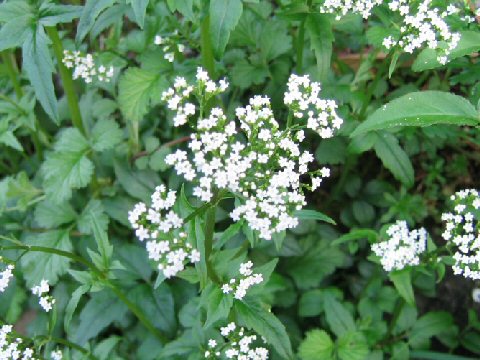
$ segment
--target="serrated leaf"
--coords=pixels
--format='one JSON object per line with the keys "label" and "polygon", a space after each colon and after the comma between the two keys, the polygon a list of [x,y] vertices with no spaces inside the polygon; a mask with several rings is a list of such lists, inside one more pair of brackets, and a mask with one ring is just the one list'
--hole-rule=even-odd
{"label": "serrated leaf", "polygon": [[70,322],[81,298],[81,297],[89,291],[90,287],[89,285],[81,285],[72,293],[68,302],[65,309],[64,324],[64,328],[66,333],[69,333]]}
{"label": "serrated leaf", "polygon": [[[67,272],[69,267],[70,259],[68,258],[53,254],[41,252],[29,252],[22,257],[21,262],[25,279],[29,288],[39,284],[44,279],[49,281],[50,285],[55,285],[59,277]],[[25,244],[35,246],[41,246],[66,251],[72,251],[72,246],[68,231],[52,231],[39,234],[29,235],[25,240]]]}
{"label": "serrated leaf", "polygon": [[261,50],[261,54],[265,61],[264,63],[268,62],[277,58],[281,55],[287,53],[291,48],[291,38],[288,33],[288,29],[286,24],[282,22],[276,21],[269,21],[263,25],[259,40],[259,46]]}
{"label": "serrated leaf", "polygon": [[44,188],[50,199],[55,202],[62,202],[71,198],[72,194],[72,189],[77,189],[87,186],[90,182],[94,168],[93,164],[87,157],[85,153],[81,152],[55,152],[48,156],[41,169],[44,175]]}
{"label": "serrated leaf", "polygon": [[82,10],[82,6],[68,5],[59,5],[47,2],[48,3],[42,3],[39,10],[39,23],[45,26],[54,26],[60,23],[68,23],[81,16]]}
{"label": "serrated leaf", "polygon": [[415,306],[415,299],[411,279],[411,269],[406,269],[397,271],[393,271],[389,273],[389,277],[392,282],[400,295],[410,306]]}
{"label": "serrated leaf", "polygon": [[77,215],[75,211],[69,203],[67,202],[56,204],[48,200],[44,200],[36,206],[35,211],[35,220],[41,227],[46,228],[54,228],[74,221]]}
{"label": "serrated leaf", "polygon": [[144,23],[146,12],[147,7],[149,3],[149,0],[127,0],[127,3],[130,3],[133,10],[135,16],[135,20],[140,27],[142,28],[144,27]]}
{"label": "serrated leaf", "polygon": [[207,318],[203,328],[208,328],[216,322],[223,319],[227,319],[231,308],[233,305],[233,299],[231,295],[227,295],[223,293],[221,289],[213,285],[211,285],[210,291],[204,290],[208,295],[207,300],[206,298]]}
{"label": "serrated leaf", "polygon": [[119,95],[118,100],[120,109],[127,120],[135,122],[140,121],[144,115],[148,112],[149,104],[152,98],[157,96],[165,86],[164,81],[160,78],[160,74],[142,69],[138,68],[129,68],[122,76],[119,81]]}
{"label": "serrated leaf", "polygon": [[325,79],[329,71],[332,53],[334,36],[333,35],[331,21],[329,15],[317,13],[312,13],[307,16],[305,23],[305,27],[310,39],[310,48],[314,51],[317,63],[317,68],[318,76],[321,80]]}
{"label": "serrated leaf", "polygon": [[467,125],[475,126],[480,123],[480,117],[474,106],[464,98],[450,93],[437,91],[425,91],[421,92],[413,92],[396,99],[381,107],[368,117],[366,121],[359,125],[352,133],[351,137],[357,136],[372,131],[405,126],[428,126],[436,124]]}
{"label": "serrated leaf", "polygon": [[329,335],[325,331],[316,329],[307,333],[305,338],[300,345],[299,350],[299,355],[302,360],[333,360],[333,354],[335,346]]}
{"label": "serrated leaf", "polygon": [[378,134],[378,139],[374,146],[375,151],[385,167],[391,171],[395,178],[401,182],[408,188],[414,185],[414,170],[411,162],[407,154],[400,146],[397,139],[390,133],[383,132]]}
{"label": "serrated leaf", "polygon": [[415,323],[413,327],[409,336],[409,344],[414,348],[418,348],[424,341],[429,339],[434,336],[436,336],[446,331],[450,330],[454,323],[453,319],[450,313],[442,311],[436,312],[429,312],[418,319]]}
{"label": "serrated leaf", "polygon": [[368,345],[365,338],[362,333],[358,332],[348,332],[338,339],[338,356],[340,360],[362,360],[366,359],[369,352]]}
{"label": "serrated leaf", "polygon": [[249,87],[253,84],[257,85],[263,83],[267,77],[269,73],[267,68],[263,65],[255,65],[251,64],[247,61],[242,59],[236,62],[232,69],[232,83],[238,86],[243,89],[245,89]]}
{"label": "serrated leaf", "polygon": [[23,16],[17,17],[3,25],[0,29],[0,52],[6,49],[15,48],[21,46],[24,42],[27,36],[31,31],[30,26],[32,19],[29,14]]}
{"label": "serrated leaf", "polygon": [[120,143],[123,137],[123,132],[115,121],[106,119],[97,122],[94,126],[90,137],[92,144],[93,149],[96,151],[102,151],[110,149],[114,147],[119,143]]}
{"label": "serrated leaf", "polygon": [[59,121],[57,106],[57,102],[53,84],[52,76],[54,68],[48,47],[49,41],[42,26],[37,26],[36,31],[32,31],[28,32],[22,47],[23,69],[26,73],[34,90],[36,97],[39,101],[45,111],[57,125]]}
{"label": "serrated leaf", "polygon": [[0,22],[7,22],[13,20],[17,20],[17,18],[27,15],[32,13],[32,9],[29,3],[25,1],[7,1],[9,2],[4,2],[0,4]]}
{"label": "serrated leaf", "polygon": [[229,39],[231,31],[233,30],[238,23],[243,11],[243,5],[241,0],[211,0],[209,13],[210,15],[210,27],[211,43],[216,57],[218,58],[222,57]]}
{"label": "serrated leaf", "polygon": [[239,321],[254,330],[260,335],[265,337],[268,343],[277,351],[281,358],[286,359],[292,359],[293,357],[290,340],[286,332],[284,325],[270,312],[265,309],[259,304],[253,302],[241,301],[243,302],[237,301],[234,305],[235,312],[237,315]]}
{"label": "serrated leaf", "polygon": [[324,310],[327,322],[333,332],[339,337],[351,331],[355,331],[356,329],[355,322],[350,312],[346,309],[344,305],[342,304],[329,293],[325,293],[324,296]]}
{"label": "serrated leaf", "polygon": [[0,134],[0,144],[3,144],[8,146],[16,150],[23,152],[23,148],[21,144],[15,136],[12,131],[6,131]]}
{"label": "serrated leaf", "polygon": [[91,298],[82,310],[79,316],[79,324],[73,333],[74,342],[81,346],[85,345],[88,340],[96,336],[114,321],[119,321],[123,319],[128,309],[126,305],[115,296],[106,291],[103,291],[98,293],[93,293]]}
{"label": "serrated leaf", "polygon": [[79,43],[83,40],[93,26],[96,19],[100,14],[103,11],[117,2],[116,0],[87,0],[84,6],[77,29],[76,42]]}

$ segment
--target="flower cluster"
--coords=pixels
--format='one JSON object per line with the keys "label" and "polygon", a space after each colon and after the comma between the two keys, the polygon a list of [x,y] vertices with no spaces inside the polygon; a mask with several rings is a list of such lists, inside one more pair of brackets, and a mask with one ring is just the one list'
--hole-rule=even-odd
{"label": "flower cluster", "polygon": [[216,340],[212,339],[208,340],[208,350],[206,350],[204,355],[206,359],[220,359],[224,358],[228,359],[249,360],[264,360],[268,359],[269,351],[264,347],[254,345],[260,341],[264,344],[266,344],[265,339],[259,337],[254,333],[247,331],[242,327],[239,328],[235,323],[231,322],[227,326],[220,328],[221,335],[224,337],[224,343],[218,344]]}
{"label": "flower cluster", "polygon": [[179,32],[175,31],[174,36],[167,37],[163,37],[159,35],[155,35],[154,41],[155,45],[161,45],[164,53],[164,58],[168,61],[172,63],[174,62],[176,53],[184,53],[185,47],[183,44],[179,43],[179,39],[177,37],[178,33]]}
{"label": "flower cluster", "polygon": [[419,2],[408,0],[391,0],[387,1],[379,0],[326,0],[324,4],[320,7],[320,12],[336,14],[338,19],[350,12],[361,14],[366,19],[370,17],[374,8],[384,3],[388,4],[389,10],[400,18],[399,34],[387,36],[383,41],[383,45],[387,50],[397,46],[404,51],[410,53],[425,46],[436,51],[438,55],[438,59],[443,65],[447,62],[449,53],[457,46],[460,39],[460,34],[451,31],[446,21],[447,17],[457,13],[461,10],[450,3],[443,12],[433,5],[431,0],[424,0]]}
{"label": "flower cluster", "polygon": [[407,266],[414,266],[419,264],[419,255],[426,250],[427,234],[426,230],[422,228],[421,229],[409,231],[406,221],[397,221],[396,223],[391,225],[386,231],[390,238],[386,241],[378,243],[372,245],[372,250],[380,259],[381,264],[386,271],[400,270]]}
{"label": "flower cluster", "polygon": [[[323,178],[329,176],[329,170],[325,168],[309,172],[307,165],[315,159],[309,151],[301,151],[300,144],[305,138],[304,131],[291,128],[282,131],[274,117],[269,98],[255,95],[246,107],[240,107],[235,110],[238,121],[228,119],[221,108],[214,107],[206,117],[201,112],[189,145],[193,155],[192,160],[186,151],[178,150],[165,158],[167,164],[174,166],[177,173],[189,181],[195,181],[194,195],[204,201],[210,201],[218,190],[226,190],[236,195],[242,202],[230,214],[234,222],[245,218],[250,228],[258,232],[261,238],[268,240],[275,234],[297,226],[298,220],[293,214],[295,210],[299,210],[306,204],[303,192],[303,187],[314,190],[319,186]],[[211,97],[225,90],[228,85],[223,79],[217,84],[209,79],[205,71],[199,69],[197,73],[197,84],[193,87],[187,84],[183,78],[176,78],[174,89],[167,90],[163,96],[170,109],[178,111],[175,119],[181,118],[176,124],[182,124],[188,121],[185,109],[189,105],[188,98],[193,92],[202,105]],[[312,180],[312,186],[302,185],[299,178],[307,174]],[[319,118],[309,114],[317,122],[314,128],[320,132],[320,127],[328,127]],[[308,99],[314,103],[313,94],[309,94]],[[340,119],[335,124],[341,124]],[[189,115],[194,113],[192,108]]]}
{"label": "flower cluster", "polygon": [[11,359],[20,360],[35,360],[34,355],[34,350],[28,347],[23,346],[23,339],[12,336],[12,332],[13,328],[12,325],[4,325],[0,327],[0,359],[3,359],[7,360]]}
{"label": "flower cluster", "polygon": [[128,213],[129,221],[136,232],[136,235],[140,241],[147,240],[146,247],[150,259],[158,263],[158,269],[163,272],[164,276],[168,278],[172,277],[184,269],[187,262],[195,263],[200,260],[200,255],[199,251],[193,248],[191,244],[187,242],[187,236],[185,232],[181,230],[183,223],[183,219],[178,216],[172,209],[176,201],[176,192],[172,190],[167,191],[165,185],[159,185],[151,197],[151,208],[149,208],[143,203],[136,204],[133,210]]}
{"label": "flower cluster", "polygon": [[114,68],[111,66],[107,68],[103,65],[97,66],[93,57],[90,53],[83,56],[80,51],[74,51],[64,50],[63,64],[68,68],[73,69],[73,79],[81,78],[87,83],[91,83],[95,79],[102,82],[109,82],[114,74]]}
{"label": "flower cluster", "polygon": [[51,359],[52,360],[61,360],[63,359],[63,355],[62,351],[57,349],[57,350],[52,351],[50,355]]}
{"label": "flower cluster", "polygon": [[248,289],[252,286],[259,284],[263,282],[263,278],[261,274],[256,274],[252,272],[253,262],[249,261],[241,264],[239,272],[242,277],[239,279],[234,278],[229,281],[229,283],[223,285],[222,288],[223,293],[228,294],[233,292],[235,299],[240,300],[244,298],[246,294]]}
{"label": "flower cluster", "polygon": [[455,264],[453,268],[454,273],[458,275],[463,274],[464,277],[476,280],[480,279],[480,232],[478,226],[478,218],[480,214],[480,194],[477,190],[471,189],[467,189],[458,192],[452,195],[451,199],[455,204],[453,212],[446,213],[442,214],[442,219],[445,223],[445,230],[442,235],[444,239],[455,246],[455,252],[454,256]]}
{"label": "flower cluster", "polygon": [[31,290],[33,294],[39,296],[39,303],[42,308],[47,312],[51,311],[55,303],[55,299],[50,295],[48,295],[49,290],[50,292],[50,287],[47,280],[42,280],[40,284],[41,285],[34,286]]}
{"label": "flower cluster", "polygon": [[[0,273],[0,293],[4,292],[5,290],[8,286],[10,281],[13,276],[14,265],[8,264],[10,265],[7,265],[6,269],[1,272]],[[1,257],[0,259],[1,261]]]}
{"label": "flower cluster", "polygon": [[320,13],[325,13],[336,14],[337,20],[349,13],[357,13],[361,14],[364,19],[369,18],[374,7],[383,3],[383,0],[325,0],[324,4],[320,8]]}
{"label": "flower cluster", "polygon": [[293,115],[299,119],[303,119],[307,118],[307,128],[314,130],[323,138],[328,138],[332,137],[336,129],[340,128],[344,121],[336,114],[337,103],[333,100],[327,100],[319,98],[320,86],[319,82],[311,82],[308,76],[300,76],[292,74],[289,79],[287,85],[288,90],[284,93],[284,103],[293,111]]}

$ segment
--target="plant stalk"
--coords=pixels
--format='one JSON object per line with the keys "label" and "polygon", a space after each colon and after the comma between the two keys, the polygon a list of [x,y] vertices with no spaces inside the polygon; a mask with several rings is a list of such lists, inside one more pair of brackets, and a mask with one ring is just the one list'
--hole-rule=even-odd
{"label": "plant stalk", "polygon": [[212,79],[215,79],[215,65],[213,51],[210,34],[210,19],[208,15],[206,15],[201,24],[201,51],[202,61],[203,65],[209,74]]}
{"label": "plant stalk", "polygon": [[18,69],[16,65],[16,62],[14,61],[13,54],[6,50],[5,50],[1,52],[3,63],[5,64],[8,75],[11,81],[18,100],[19,99],[23,96],[23,91],[20,83],[17,76],[18,72]]}
{"label": "plant stalk", "polygon": [[66,96],[73,124],[84,136],[86,133],[83,123],[79,107],[79,103],[77,95],[75,91],[71,72],[63,63],[63,47],[56,27],[47,27],[46,29],[49,36],[52,41],[54,53],[57,60],[60,75]]}
{"label": "plant stalk", "polygon": [[210,257],[212,252],[215,223],[216,204],[208,209],[206,213],[205,228],[205,258],[207,269],[207,274],[213,282],[219,283],[220,280],[213,267],[211,263]]}

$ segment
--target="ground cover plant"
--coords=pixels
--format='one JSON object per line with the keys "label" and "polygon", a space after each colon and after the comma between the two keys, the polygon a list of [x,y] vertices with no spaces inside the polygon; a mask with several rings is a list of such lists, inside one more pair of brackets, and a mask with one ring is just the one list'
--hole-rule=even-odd
{"label": "ground cover plant", "polygon": [[290,359],[309,360],[416,359],[459,360],[480,358],[480,119],[479,10],[476,1],[391,0],[3,0],[0,9],[0,359]]}

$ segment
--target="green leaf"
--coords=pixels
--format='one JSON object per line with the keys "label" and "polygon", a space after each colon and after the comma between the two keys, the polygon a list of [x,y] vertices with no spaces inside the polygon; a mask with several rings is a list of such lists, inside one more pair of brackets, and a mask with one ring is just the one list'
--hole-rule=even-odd
{"label": "green leaf", "polygon": [[114,120],[103,119],[105,120],[101,120],[94,125],[90,138],[92,143],[92,147],[95,151],[99,151],[99,152],[113,148],[122,141],[123,137],[123,132]]}
{"label": "green leaf", "polygon": [[68,23],[81,16],[82,10],[82,6],[66,5],[60,5],[49,3],[42,3],[39,10],[39,23],[45,26],[54,26],[59,23]]}
{"label": "green leaf", "polygon": [[23,68],[27,75],[34,90],[36,96],[46,113],[58,124],[59,120],[57,106],[57,102],[53,84],[52,75],[55,71],[48,47],[49,40],[42,26],[38,26],[35,32],[31,31],[28,33],[22,47]]}
{"label": "green leaf", "polygon": [[128,295],[129,299],[142,309],[150,318],[154,326],[167,334],[173,335],[176,329],[177,324],[175,315],[174,300],[172,292],[167,284],[163,283],[157,289],[152,289],[151,286],[145,284],[136,286]]}
{"label": "green leaf", "polygon": [[411,162],[408,156],[400,146],[397,139],[392,134],[384,132],[378,133],[378,139],[374,146],[375,151],[385,167],[391,171],[395,178],[404,184],[408,188],[414,185],[414,170]]}
{"label": "green leaf", "polygon": [[[477,31],[460,31],[461,38],[456,48],[452,50],[448,57],[449,61],[463,56],[468,55],[480,50],[480,33]],[[438,53],[432,49],[427,48],[422,51],[419,54],[412,65],[412,70],[418,72],[443,66],[445,66],[438,61]]]}
{"label": "green leaf", "polygon": [[0,4],[0,23],[4,22],[8,22],[12,20],[16,20],[20,17],[27,15],[32,15],[32,8],[28,2],[21,0],[23,1],[12,1],[4,2]]}
{"label": "green leaf", "polygon": [[299,355],[302,360],[334,360],[333,354],[335,346],[329,335],[325,331],[316,329],[307,333],[305,338],[300,345],[299,350]]}
{"label": "green leaf", "polygon": [[149,0],[127,0],[127,3],[130,3],[132,7],[135,16],[135,20],[140,27],[143,28],[144,26],[145,17],[148,4],[149,4]]}
{"label": "green leaf", "polygon": [[400,97],[381,107],[368,117],[366,121],[359,125],[352,133],[351,137],[357,136],[365,133],[371,131],[407,126],[428,126],[436,124],[469,125],[473,126],[479,124],[479,115],[474,106],[468,101],[462,97],[450,93],[437,91],[425,91],[421,92],[413,92]]}
{"label": "green leaf", "polygon": [[0,143],[8,146],[16,150],[23,152],[23,148],[21,144],[15,136],[12,131],[6,131],[0,134]]}
{"label": "green leaf", "polygon": [[90,287],[89,285],[81,285],[72,293],[68,302],[65,309],[64,324],[64,328],[67,333],[69,333],[70,322],[81,298],[81,297],[89,291]]}
{"label": "green leaf", "polygon": [[213,285],[211,285],[209,290],[205,289],[206,294],[208,294],[206,298],[207,318],[203,328],[208,328],[216,322],[223,319],[227,319],[231,308],[233,305],[233,297],[230,295],[225,295],[220,288]]}
{"label": "green leaf", "polygon": [[[65,257],[53,254],[41,252],[28,252],[21,258],[21,262],[25,279],[29,288],[39,284],[44,279],[49,281],[50,285],[55,285],[59,277],[67,272],[69,267],[70,259]],[[72,246],[67,229],[60,231],[51,231],[39,234],[29,235],[25,240],[26,245],[46,247],[66,251],[72,251]]]}
{"label": "green leaf", "polygon": [[41,191],[34,186],[30,181],[27,174],[23,170],[17,174],[15,178],[11,178],[8,182],[8,189],[6,193],[7,197],[10,202],[14,201],[17,208],[21,211],[25,211],[29,206],[31,201],[37,197],[41,192]]}
{"label": "green leaf", "polygon": [[348,332],[341,337],[338,341],[338,356],[340,360],[365,360],[369,352],[368,346],[365,338],[362,333],[358,332]]}
{"label": "green leaf", "polygon": [[117,2],[116,0],[87,0],[84,6],[77,29],[76,42],[79,43],[83,40],[93,26],[96,19],[100,14],[103,11]]}
{"label": "green leaf", "polygon": [[351,331],[355,331],[356,329],[355,323],[353,318],[349,311],[330,293],[324,293],[324,310],[327,322],[333,332],[339,337]]}
{"label": "green leaf", "polygon": [[129,68],[122,76],[119,81],[119,93],[118,100],[120,109],[127,120],[134,122],[140,121],[144,115],[148,112],[149,106],[151,99],[157,97],[165,87],[165,80],[161,78],[159,73],[152,72],[138,68]]}
{"label": "green leaf", "polygon": [[340,237],[336,239],[332,242],[332,245],[339,245],[343,243],[348,242],[355,240],[364,239],[364,238],[368,239],[370,243],[374,242],[375,239],[377,239],[377,234],[374,230],[368,229],[355,229],[357,230],[352,230],[351,232]]}
{"label": "green leaf", "polygon": [[[469,357],[467,357],[445,353],[441,353],[432,351],[414,351],[410,352],[410,358],[413,359],[436,360],[474,360],[473,358]],[[477,345],[479,340],[480,342],[480,335],[476,343]]]}
{"label": "green leaf", "polygon": [[446,312],[429,312],[418,319],[415,323],[413,327],[409,336],[409,343],[412,348],[417,348],[423,344],[427,340],[434,336],[440,335],[442,333],[449,330],[454,324],[453,318],[450,313]]}
{"label": "green leaf", "polygon": [[232,31],[238,23],[243,11],[243,5],[241,0],[211,0],[209,13],[210,15],[210,27],[211,43],[216,57],[221,58],[224,52]]}
{"label": "green leaf", "polygon": [[108,227],[109,219],[105,212],[103,205],[99,200],[95,199],[91,199],[86,206],[82,212],[78,220],[78,227],[81,232],[87,234],[93,234],[95,226],[98,226],[101,231],[106,231]]}
{"label": "green leaf", "polygon": [[415,299],[411,279],[411,269],[407,268],[399,271],[393,271],[389,273],[389,277],[392,282],[400,295],[408,304],[414,306],[415,304]]}
{"label": "green leaf", "polygon": [[68,152],[58,151],[49,155],[42,166],[41,170],[44,175],[44,187],[47,194],[53,202],[62,202],[71,198],[72,194],[72,189],[77,189],[87,186],[90,182],[94,168],[93,163],[89,160],[84,152]]}
{"label": "green leaf", "polygon": [[320,164],[330,164],[334,165],[339,164],[343,164],[345,161],[347,153],[346,148],[346,144],[343,138],[337,136],[329,139],[323,139],[320,143],[318,147],[315,152],[315,157]]}
{"label": "green leaf", "polygon": [[108,235],[106,230],[100,222],[98,218],[93,217],[91,221],[91,226],[93,230],[94,237],[97,244],[98,250],[102,257],[103,265],[103,269],[108,269],[112,255],[113,251],[113,246],[109,243]]}
{"label": "green leaf", "polygon": [[242,302],[238,301],[234,303],[234,308],[240,323],[244,324],[266,338],[267,342],[277,351],[281,358],[286,359],[292,359],[293,357],[290,340],[286,332],[284,325],[270,312],[263,308],[260,304],[251,302],[244,301]]}
{"label": "green leaf", "polygon": [[232,69],[232,83],[240,88],[245,89],[249,87],[253,84],[257,85],[263,83],[269,74],[268,69],[262,64],[254,65],[243,59],[241,59],[235,63]]}
{"label": "green leaf", "polygon": [[336,226],[336,222],[332,219],[326,215],[318,211],[312,210],[299,210],[294,212],[294,216],[298,217],[299,220],[313,220],[325,222],[329,223]]}
{"label": "green leaf", "polygon": [[117,344],[123,339],[119,336],[115,336],[115,335],[101,341],[96,345],[94,350],[93,353],[96,359],[101,360],[107,360],[112,358],[111,355],[112,351],[116,348]]}
{"label": "green leaf", "polygon": [[58,204],[53,203],[49,200],[45,200],[39,203],[35,209],[35,220],[41,227],[46,228],[54,228],[59,226],[65,224],[73,222],[76,218],[77,214],[70,204],[66,202]]}
{"label": "green leaf", "polygon": [[31,31],[30,25],[32,21],[30,14],[18,17],[17,17],[3,25],[0,29],[0,52],[6,49],[15,48],[21,46],[24,42],[28,35]]}
{"label": "green leaf", "polygon": [[323,310],[323,304],[322,297],[323,293],[322,290],[315,289],[313,290],[307,291],[302,294],[299,303],[299,316],[304,317],[313,317],[319,315]]}
{"label": "green leaf", "polygon": [[317,67],[318,77],[322,80],[326,78],[330,67],[334,37],[333,35],[331,21],[329,16],[325,14],[316,13],[312,13],[307,16],[305,23],[305,28],[309,36],[312,50],[314,51],[317,63]]}
{"label": "green leaf", "polygon": [[288,28],[286,24],[282,22],[276,21],[270,21],[265,23],[260,34],[259,45],[258,45],[261,51],[262,56],[264,60],[263,64],[275,59],[289,51],[291,48],[291,44],[292,40],[288,33]]}
{"label": "green leaf", "polygon": [[74,342],[81,346],[85,345],[89,339],[93,338],[113,322],[122,320],[127,312],[128,307],[115,296],[107,291],[101,291],[103,292],[93,293],[91,298],[82,310],[79,316],[79,324],[73,333]]}

